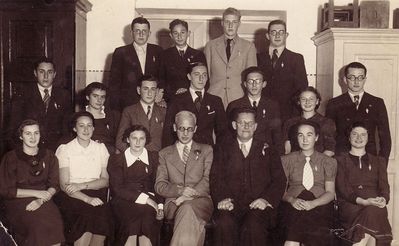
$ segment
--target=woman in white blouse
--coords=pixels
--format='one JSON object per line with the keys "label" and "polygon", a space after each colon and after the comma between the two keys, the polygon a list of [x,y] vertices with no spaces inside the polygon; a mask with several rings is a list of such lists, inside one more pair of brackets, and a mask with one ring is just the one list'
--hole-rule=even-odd
{"label": "woman in white blouse", "polygon": [[73,115],[72,120],[73,130],[76,134],[76,138],[64,145],[62,145],[57,149],[56,154],[59,160],[60,176],[60,186],[62,191],[59,195],[57,201],[64,218],[66,230],[66,238],[67,242],[73,242],[75,246],[96,245],[103,245],[106,237],[112,235],[113,226],[111,211],[106,199],[107,195],[108,182],[107,163],[109,155],[107,149],[103,143],[97,143],[91,139],[94,129],[94,118],[92,114],[88,112],[78,112]]}

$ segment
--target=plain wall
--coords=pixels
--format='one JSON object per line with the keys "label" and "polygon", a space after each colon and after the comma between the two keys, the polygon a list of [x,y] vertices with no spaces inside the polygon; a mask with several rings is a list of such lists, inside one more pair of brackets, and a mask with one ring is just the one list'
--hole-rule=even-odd
{"label": "plain wall", "polygon": [[[131,42],[131,37],[129,26],[133,18],[137,15],[136,8],[197,9],[220,9],[220,16],[226,7],[234,7],[240,10],[281,10],[286,11],[287,21],[287,27],[289,34],[287,42],[287,48],[304,55],[305,59],[306,70],[309,75],[309,81],[311,85],[315,85],[316,63],[316,48],[310,38],[316,33],[320,24],[319,15],[321,8],[329,0],[309,0],[305,1],[293,0],[221,0],[217,1],[211,0],[186,0],[182,1],[170,0],[115,0],[111,1],[97,0],[90,0],[93,5],[92,11],[88,13],[87,20],[87,84],[94,81],[105,81],[107,80],[111,62],[111,56],[115,48]],[[392,14],[394,9],[399,7],[399,0],[392,0],[390,3],[390,27],[392,27]],[[334,5],[346,5],[352,1],[336,0]]]}

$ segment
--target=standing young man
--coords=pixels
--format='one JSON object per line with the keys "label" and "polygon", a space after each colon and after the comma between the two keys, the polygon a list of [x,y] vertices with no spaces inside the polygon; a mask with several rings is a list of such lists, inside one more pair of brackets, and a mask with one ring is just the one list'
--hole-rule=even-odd
{"label": "standing young man", "polygon": [[224,11],[222,19],[223,35],[207,43],[204,50],[208,66],[210,81],[209,93],[218,96],[222,99],[225,109],[229,103],[243,96],[244,94],[241,84],[241,72],[248,67],[257,65],[256,56],[256,50],[254,44],[246,40],[239,37],[237,32],[240,25],[241,14],[236,8],[228,8]]}
{"label": "standing young man", "polygon": [[265,79],[268,83],[265,89],[265,95],[269,98],[276,100],[280,106],[282,122],[300,113],[295,111],[295,106],[292,99],[297,92],[307,87],[308,83],[306,71],[304,63],[304,59],[302,55],[291,51],[286,48],[286,41],[288,34],[285,21],[279,20],[274,20],[269,23],[266,37],[270,43],[268,50],[266,52],[258,54],[257,61],[259,66],[265,75]]}
{"label": "standing young man", "polygon": [[[383,99],[374,96],[364,91],[364,86],[366,81],[367,69],[362,63],[356,62],[352,62],[345,67],[345,74],[344,81],[348,87],[348,92],[332,99],[328,102],[325,115],[335,121],[337,131],[336,142],[336,153],[346,152],[350,150],[350,144],[349,140],[348,129],[354,122],[361,121],[365,122],[369,135],[369,139],[366,148],[367,152],[376,155],[383,156],[387,162],[391,149],[391,138],[387,111]],[[376,137],[375,139],[376,132],[378,132],[379,142],[379,146],[377,147]]]}
{"label": "standing young man", "polygon": [[198,62],[207,63],[203,52],[192,48],[187,43],[190,34],[187,21],[176,19],[169,23],[170,35],[175,45],[165,50],[161,54],[160,79],[165,87],[167,101],[173,100],[173,99],[176,94],[180,94],[186,91],[190,87],[190,82],[187,77],[187,69],[190,63]]}
{"label": "standing young man", "polygon": [[162,48],[157,45],[147,43],[150,33],[150,24],[148,20],[142,17],[137,17],[131,22],[131,27],[133,39],[133,43],[128,45],[116,48],[112,57],[110,81],[108,86],[110,90],[110,103],[111,109],[117,110],[121,112],[126,106],[132,105],[138,102],[140,98],[136,90],[139,79],[145,74],[153,75],[153,76],[158,77],[159,73],[159,58]]}

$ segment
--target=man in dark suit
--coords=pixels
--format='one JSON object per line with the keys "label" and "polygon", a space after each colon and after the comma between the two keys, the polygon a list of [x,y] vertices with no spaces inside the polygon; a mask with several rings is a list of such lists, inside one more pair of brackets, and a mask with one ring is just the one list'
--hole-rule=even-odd
{"label": "man in dark suit", "polygon": [[221,145],[217,145],[211,171],[211,195],[217,209],[215,216],[216,223],[215,234],[215,245],[224,245],[228,246],[235,245],[267,245],[268,230],[272,225],[272,219],[277,212],[277,208],[283,196],[286,184],[286,179],[279,155],[275,150],[266,143],[254,138],[254,133],[258,125],[255,119],[256,113],[252,108],[239,108],[236,112],[232,125],[236,133],[236,137],[228,138]]}
{"label": "man in dark suit", "polygon": [[207,68],[205,64],[201,63],[192,63],[188,69],[189,73],[187,75],[190,81],[190,86],[188,90],[182,94],[176,95],[174,99],[170,104],[167,110],[163,131],[162,146],[166,147],[174,143],[177,139],[173,129],[173,124],[176,113],[183,110],[187,110],[193,112],[196,116],[198,120],[197,125],[197,129],[194,135],[194,140],[197,142],[214,146],[213,133],[214,131],[216,135],[216,141],[219,141],[227,132],[227,119],[221,99],[218,97],[207,93],[204,88],[207,82],[208,78]]}
{"label": "man in dark suit", "polygon": [[121,112],[126,106],[132,105],[138,102],[140,98],[136,91],[138,81],[145,73],[157,77],[159,76],[159,66],[160,60],[159,56],[162,51],[161,47],[156,45],[147,43],[150,33],[150,24],[146,18],[138,17],[132,21],[131,28],[134,41],[132,44],[116,48],[113,54],[111,68],[110,82],[108,86],[110,90],[110,103],[111,109],[117,110]]}
{"label": "man in dark suit", "polygon": [[161,53],[160,78],[165,87],[166,93],[166,99],[171,100],[176,93],[179,94],[185,92],[190,87],[190,82],[187,77],[187,69],[190,63],[199,62],[206,63],[205,55],[200,51],[192,48],[187,44],[187,40],[190,35],[187,22],[179,19],[176,19],[169,23],[170,35],[175,45],[172,47],[165,50]]}
{"label": "man in dark suit", "polygon": [[[336,153],[346,152],[350,150],[350,146],[348,133],[348,129],[354,122],[361,121],[365,123],[369,134],[369,138],[366,147],[367,152],[376,155],[382,156],[388,161],[391,149],[391,138],[387,111],[383,99],[371,95],[363,90],[366,79],[367,70],[365,66],[358,62],[352,62],[345,67],[345,74],[344,81],[348,87],[348,92],[332,99],[327,103],[326,116],[335,121],[337,131],[336,142]],[[378,130],[379,144],[378,148],[375,136]]]}
{"label": "man in dark suit", "polygon": [[63,88],[55,87],[53,83],[56,76],[55,66],[52,60],[45,57],[43,57],[36,62],[34,68],[34,74],[37,80],[37,84],[30,84],[22,88],[22,90],[13,98],[11,108],[10,130],[13,135],[21,122],[26,119],[36,119],[41,125],[41,146],[51,149],[55,151],[59,143],[58,143],[62,135],[68,132],[68,123],[69,117],[72,112],[72,104],[69,92]]}
{"label": "man in dark suit", "polygon": [[234,111],[240,108],[247,108],[252,107],[256,113],[256,120],[258,125],[253,137],[276,148],[281,153],[283,153],[282,134],[282,123],[281,123],[279,106],[277,102],[268,98],[264,95],[262,95],[262,89],[265,88],[267,82],[265,81],[263,72],[257,67],[249,67],[243,71],[242,75],[243,85],[246,91],[245,96],[230,103],[229,104],[226,111],[229,122],[229,129],[235,132],[231,124],[234,119]]}
{"label": "man in dark suit", "polygon": [[137,87],[137,91],[141,98],[139,102],[124,109],[122,114],[116,139],[116,147],[122,152],[128,148],[128,144],[124,142],[123,135],[126,129],[134,125],[141,125],[147,128],[151,136],[151,140],[146,142],[146,149],[150,151],[159,151],[161,147],[162,130],[166,113],[166,109],[159,106],[155,103],[156,94],[159,92],[157,78],[145,74],[140,80]]}
{"label": "man in dark suit", "polygon": [[270,43],[268,51],[258,54],[257,59],[258,63],[258,67],[262,69],[266,77],[267,85],[264,92],[267,97],[276,100],[280,106],[281,116],[282,122],[283,122],[299,113],[295,111],[295,106],[292,99],[297,92],[307,87],[308,83],[306,71],[304,63],[304,59],[302,55],[286,49],[286,39],[288,35],[285,22],[281,20],[274,20],[269,23],[266,36]]}

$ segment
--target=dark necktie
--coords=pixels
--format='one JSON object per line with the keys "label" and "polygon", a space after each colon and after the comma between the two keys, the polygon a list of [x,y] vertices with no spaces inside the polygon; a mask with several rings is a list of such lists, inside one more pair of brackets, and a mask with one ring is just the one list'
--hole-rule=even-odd
{"label": "dark necktie", "polygon": [[359,99],[360,99],[359,95],[355,95],[354,98],[354,103],[356,107],[356,109],[358,109],[359,103]]}
{"label": "dark necktie", "polygon": [[252,106],[255,111],[257,110],[257,102],[255,101],[253,101]]}
{"label": "dark necktie", "polygon": [[272,61],[272,65],[274,69],[275,67],[275,66],[277,62],[278,58],[277,53],[278,55],[277,49],[275,49],[273,50]]}
{"label": "dark necktie", "polygon": [[184,52],[185,54],[184,50],[179,50],[179,53],[182,58],[184,57]]}
{"label": "dark necktie", "polygon": [[226,52],[226,53],[227,58],[228,62],[231,56],[231,41],[234,39],[227,39]]}
{"label": "dark necktie", "polygon": [[47,113],[48,108],[50,100],[49,90],[47,89],[48,88],[44,89],[44,95],[43,100],[45,108],[45,112]]}
{"label": "dark necktie", "polygon": [[197,112],[199,112],[201,107],[202,94],[201,91],[195,91],[195,93],[197,96],[197,97],[194,102],[195,106],[197,110]]}
{"label": "dark necktie", "polygon": [[147,113],[146,114],[148,119],[152,118],[151,117],[151,107],[149,104],[147,107]]}

